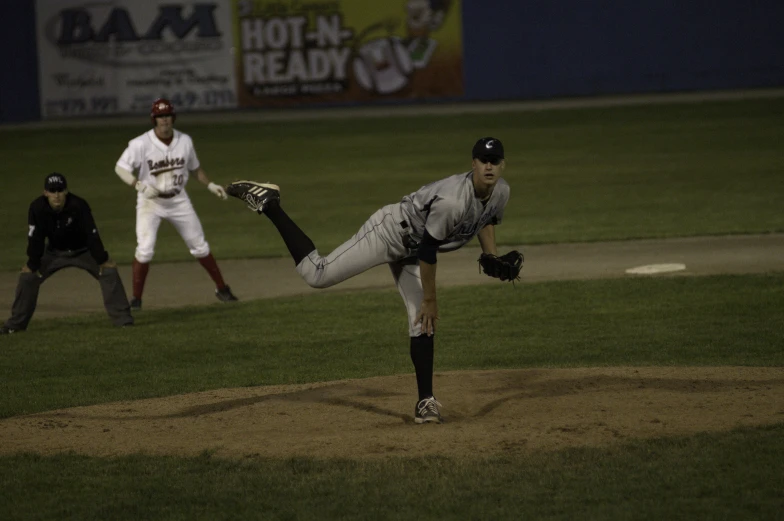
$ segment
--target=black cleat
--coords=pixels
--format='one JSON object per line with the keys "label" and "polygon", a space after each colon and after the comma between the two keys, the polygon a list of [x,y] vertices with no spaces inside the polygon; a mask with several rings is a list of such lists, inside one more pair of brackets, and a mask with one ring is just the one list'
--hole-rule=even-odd
{"label": "black cleat", "polygon": [[133,311],[140,311],[142,307],[142,302],[140,298],[133,297],[130,301],[130,309]]}
{"label": "black cleat", "polygon": [[439,408],[441,405],[434,397],[430,396],[430,397],[420,400],[415,407],[415,415],[414,420],[416,424],[433,423],[442,423],[442,418],[440,414]]}
{"label": "black cleat", "polygon": [[230,183],[225,189],[226,193],[231,196],[242,200],[247,204],[248,208],[259,214],[262,214],[267,205],[274,201],[280,201],[280,191],[279,186],[272,184],[260,183],[253,181],[242,180]]}
{"label": "black cleat", "polygon": [[230,287],[228,285],[221,289],[216,289],[215,292],[216,297],[221,301],[224,302],[238,301],[238,299],[231,291]]}
{"label": "black cleat", "polygon": [[15,333],[24,332],[24,329],[18,329],[10,328],[6,326],[0,326],[0,335],[11,334]]}

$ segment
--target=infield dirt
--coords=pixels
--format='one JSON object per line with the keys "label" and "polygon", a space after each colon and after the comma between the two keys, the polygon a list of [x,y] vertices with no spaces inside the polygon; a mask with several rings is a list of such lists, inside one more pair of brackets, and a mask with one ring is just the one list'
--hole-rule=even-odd
{"label": "infield dirt", "polygon": [[543,369],[436,373],[435,383],[447,422],[440,425],[416,425],[412,422],[414,381],[412,376],[394,376],[295,386],[276,386],[221,390],[140,401],[112,403],[11,418],[0,422],[0,453],[35,452],[50,454],[66,451],[99,456],[114,456],[134,453],[192,456],[208,451],[219,457],[299,457],[363,459],[393,456],[484,456],[538,449],[549,450],[581,446],[602,446],[630,439],[683,435],[784,421],[784,375],[780,368],[723,367],[719,368],[648,367],[627,368]]}

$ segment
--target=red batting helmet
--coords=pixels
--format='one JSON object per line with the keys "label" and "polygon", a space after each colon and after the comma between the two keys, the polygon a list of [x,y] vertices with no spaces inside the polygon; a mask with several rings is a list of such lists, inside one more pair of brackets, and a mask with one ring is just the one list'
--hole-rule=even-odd
{"label": "red batting helmet", "polygon": [[176,114],[175,110],[173,106],[169,100],[164,98],[158,98],[153,102],[151,110],[151,120],[154,127],[155,125],[155,119],[156,117],[169,115],[172,116],[172,121],[176,120]]}

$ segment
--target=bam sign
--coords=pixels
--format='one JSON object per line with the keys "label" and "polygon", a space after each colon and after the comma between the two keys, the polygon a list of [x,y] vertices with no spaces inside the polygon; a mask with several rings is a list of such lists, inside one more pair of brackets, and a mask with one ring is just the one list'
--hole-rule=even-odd
{"label": "bam sign", "polygon": [[231,0],[35,0],[41,104],[43,118],[120,114],[148,114],[153,100],[160,97],[170,99],[179,112],[222,109],[236,107],[236,86],[234,65]]}
{"label": "bam sign", "polygon": [[192,5],[187,11],[184,5],[162,5],[152,12],[145,10],[145,16],[133,15],[128,9],[108,4],[93,4],[63,9],[46,25],[50,29],[46,38],[60,47],[62,56],[114,66],[148,66],[152,62],[156,64],[172,63],[182,55],[209,52],[218,52],[223,49],[222,34],[218,27],[215,17],[216,4],[203,3]]}
{"label": "bam sign", "polygon": [[126,42],[142,40],[163,40],[163,33],[168,27],[177,39],[184,39],[193,29],[197,29],[197,38],[214,38],[222,36],[216,26],[213,14],[216,6],[208,4],[195,4],[192,13],[187,19],[182,16],[183,6],[160,6],[158,16],[143,35],[138,35],[128,11],[120,8],[113,8],[105,22],[96,31],[92,24],[91,14],[86,9],[66,9],[61,12],[62,26],[58,44],[65,45],[90,41],[107,42],[113,35],[117,41]]}

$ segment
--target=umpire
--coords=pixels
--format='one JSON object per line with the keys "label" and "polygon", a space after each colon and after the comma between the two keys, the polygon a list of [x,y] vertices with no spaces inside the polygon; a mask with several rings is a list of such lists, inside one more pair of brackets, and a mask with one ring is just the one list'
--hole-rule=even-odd
{"label": "umpire", "polygon": [[111,260],[102,242],[88,203],[83,199],[68,191],[66,178],[62,174],[54,172],[45,177],[43,195],[35,199],[30,205],[28,215],[28,261],[22,268],[17,287],[11,316],[0,329],[0,334],[7,334],[26,330],[36,307],[40,285],[53,274],[66,267],[77,267],[85,270],[99,281],[106,310],[113,324],[117,326],[133,325],[133,321],[127,297],[115,263]]}

